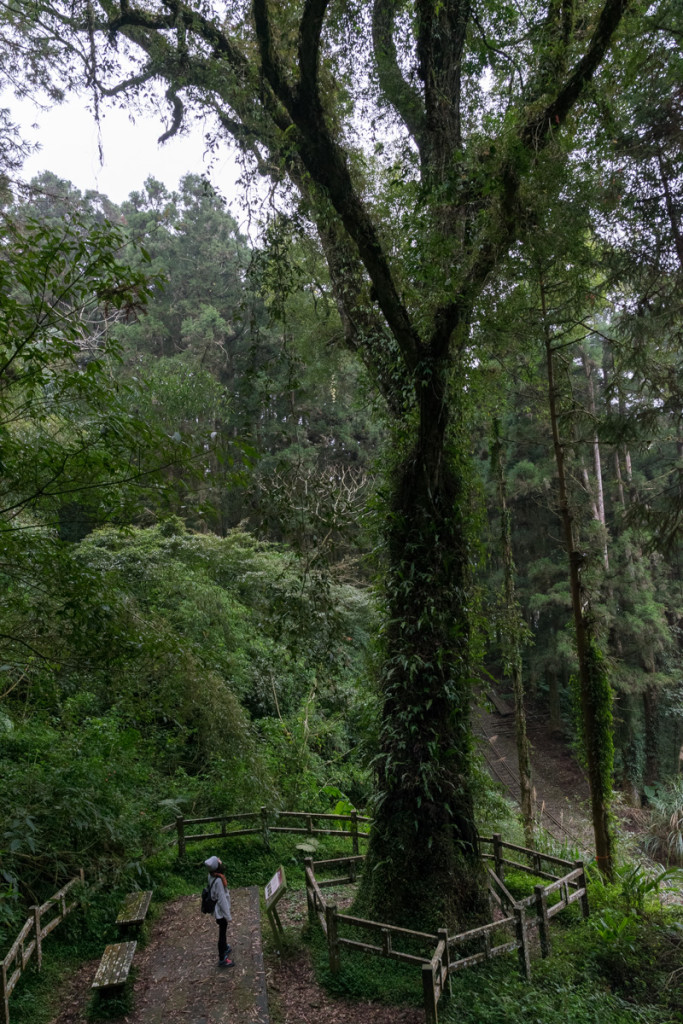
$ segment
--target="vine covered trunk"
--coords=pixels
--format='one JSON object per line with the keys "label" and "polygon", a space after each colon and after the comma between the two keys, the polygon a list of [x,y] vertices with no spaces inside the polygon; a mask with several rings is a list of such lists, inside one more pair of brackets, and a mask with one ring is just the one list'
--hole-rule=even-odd
{"label": "vine covered trunk", "polygon": [[468,562],[466,474],[454,444],[449,442],[444,407],[435,386],[421,396],[419,427],[408,452],[395,469],[386,522],[387,559],[385,653],[381,679],[383,700],[378,767],[378,796],[361,898],[364,907],[378,919],[428,928],[467,923],[480,917],[486,905],[474,815],[471,769],[469,622],[467,587]]}

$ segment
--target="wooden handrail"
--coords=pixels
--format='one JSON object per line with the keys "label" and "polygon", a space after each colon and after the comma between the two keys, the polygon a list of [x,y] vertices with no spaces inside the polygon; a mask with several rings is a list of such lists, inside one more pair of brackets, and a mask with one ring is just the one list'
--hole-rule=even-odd
{"label": "wooden handrail", "polygon": [[[42,967],[42,940],[78,905],[76,900],[67,906],[66,896],[73,886],[84,881],[83,869],[79,869],[79,875],[72,879],[56,893],[41,905],[32,906],[32,916],[25,922],[10,949],[0,963],[0,996],[4,1013],[5,1024],[10,1024],[9,999],[34,952],[36,951],[38,970]],[[55,906],[59,906],[59,913],[44,926],[42,917]],[[33,936],[27,944],[28,936]]]}
{"label": "wooden handrail", "polygon": [[365,855],[349,855],[351,856],[314,862],[314,868],[324,869],[341,865],[353,863],[362,863],[365,859]]}
{"label": "wooden handrail", "polygon": [[[535,850],[500,840],[500,846],[521,853],[552,863],[556,863],[564,867],[574,868],[576,862],[560,858],[554,855],[548,854]],[[485,843],[494,844],[494,837],[479,836],[479,843]]]}
{"label": "wooden handrail", "polygon": [[374,929],[379,931],[386,930],[394,934],[413,938],[426,940],[432,942],[439,942],[439,937],[437,934],[421,932],[392,925],[384,923],[376,922],[344,914],[339,914],[339,919],[345,923],[352,926],[361,928]]}
{"label": "wooden handrail", "polygon": [[[262,834],[266,843],[270,833],[284,833],[304,835],[333,836],[352,839],[354,855],[358,854],[358,839],[369,839],[369,832],[359,830],[359,823],[371,823],[372,819],[353,811],[348,814],[335,814],[323,812],[283,811],[263,807],[257,812],[225,813],[194,818],[185,818],[181,815],[177,816],[175,822],[161,827],[162,834],[177,830],[177,835],[169,845],[177,844],[181,858],[185,856],[185,847],[188,842],[198,842],[221,838],[230,838],[242,835]],[[218,822],[221,826],[221,832],[186,833],[187,828]],[[327,829],[314,826],[314,822],[332,822],[349,822],[350,829]],[[225,828],[228,822],[260,821],[260,826],[252,828],[232,829]],[[277,821],[281,819],[301,819],[306,822],[305,827],[290,825],[269,824],[269,818]]]}

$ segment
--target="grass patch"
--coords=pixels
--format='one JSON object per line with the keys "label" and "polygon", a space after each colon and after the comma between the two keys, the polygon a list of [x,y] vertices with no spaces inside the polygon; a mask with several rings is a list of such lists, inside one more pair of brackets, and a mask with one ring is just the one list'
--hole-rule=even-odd
{"label": "grass patch", "polygon": [[[289,889],[305,889],[304,854],[296,848],[302,837],[298,835],[278,834],[268,850],[258,837],[244,837],[214,840],[188,845],[186,859],[180,860],[173,854],[158,858],[150,864],[149,870],[156,883],[155,897],[164,900],[199,891],[205,883],[206,871],[204,860],[215,853],[223,862],[229,887],[234,888],[256,885],[264,887],[280,864],[284,865]],[[348,857],[352,853],[350,839],[332,837],[321,837],[314,860]]]}
{"label": "grass patch", "polygon": [[672,1020],[663,1007],[637,1007],[584,976],[581,971],[567,973],[548,960],[542,967],[534,962],[531,984],[516,975],[515,953],[508,958],[502,958],[497,963],[466,970],[454,978],[452,999],[439,1004],[439,1019],[445,1024],[551,1024],[626,1024],[663,1024]]}
{"label": "grass patch", "polygon": [[84,959],[83,947],[60,944],[49,951],[47,941],[43,947],[43,963],[41,972],[38,972],[34,960],[27,968],[10,998],[10,1019],[13,1024],[47,1024],[54,1015],[54,1011],[59,1005],[60,993],[66,981],[81,965]]}
{"label": "grass patch", "polygon": [[[421,973],[418,966],[385,959],[379,956],[341,948],[340,953],[340,972],[335,975],[330,972],[326,937],[317,925],[307,931],[306,936],[318,981],[330,994],[347,998],[391,1004],[421,1005],[422,989]],[[364,941],[370,941],[366,932],[356,936]],[[355,937],[349,929],[344,929],[344,936]]]}
{"label": "grass patch", "polygon": [[113,992],[97,991],[93,992],[86,1012],[87,1019],[91,1021],[110,1020],[118,1020],[133,1011],[133,990],[136,973],[136,969],[133,965],[125,984]]}

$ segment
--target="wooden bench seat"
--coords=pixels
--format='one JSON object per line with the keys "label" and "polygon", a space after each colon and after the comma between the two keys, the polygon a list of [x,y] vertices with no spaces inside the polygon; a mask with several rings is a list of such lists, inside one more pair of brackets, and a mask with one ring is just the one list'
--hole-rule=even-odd
{"label": "wooden bench seat", "polygon": [[125,930],[129,927],[143,924],[149,908],[152,895],[152,891],[140,891],[130,893],[126,896],[116,921],[119,930]]}
{"label": "wooden bench seat", "polygon": [[497,713],[503,717],[506,717],[514,714],[514,708],[511,706],[494,691],[490,688],[487,692],[487,696],[496,709]]}
{"label": "wooden bench seat", "polygon": [[124,985],[130,972],[137,943],[136,940],[107,945],[105,949],[92,985],[93,989],[110,989]]}

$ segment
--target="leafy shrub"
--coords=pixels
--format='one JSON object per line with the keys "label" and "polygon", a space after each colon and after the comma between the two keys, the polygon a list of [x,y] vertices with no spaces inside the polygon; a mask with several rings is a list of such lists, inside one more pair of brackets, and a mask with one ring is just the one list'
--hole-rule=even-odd
{"label": "leafy shrub", "polygon": [[25,613],[37,622],[60,619],[62,644],[59,662],[28,666],[10,689],[1,720],[0,775],[0,924],[9,936],[24,919],[27,905],[52,893],[82,865],[89,880],[104,878],[113,888],[144,878],[146,860],[159,851],[161,825],[180,811],[187,816],[253,809],[261,805],[327,811],[331,800],[320,792],[330,785],[359,805],[369,792],[368,772],[350,752],[362,742],[368,719],[354,710],[358,698],[367,696],[358,683],[370,617],[367,597],[349,587],[330,587],[327,606],[323,604],[319,583],[310,586],[296,557],[276,546],[258,542],[239,530],[223,538],[188,533],[178,520],[151,529],[101,530],[60,551],[62,572],[42,590],[25,594]]}
{"label": "leafy shrub", "polygon": [[652,811],[650,821],[643,844],[646,853],[654,859],[668,865],[683,866],[683,779],[678,778],[658,792],[651,791],[649,795]]}

